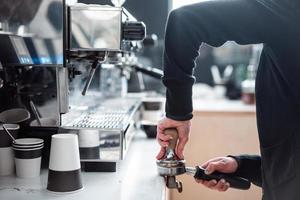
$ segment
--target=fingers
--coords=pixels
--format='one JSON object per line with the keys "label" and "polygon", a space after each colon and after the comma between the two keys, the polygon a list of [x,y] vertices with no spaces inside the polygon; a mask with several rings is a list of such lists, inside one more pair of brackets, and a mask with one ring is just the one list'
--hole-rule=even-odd
{"label": "fingers", "polygon": [[156,155],[156,159],[160,160],[161,159],[164,157],[165,153],[165,151],[166,151],[164,147],[161,147],[161,148],[157,156]]}
{"label": "fingers", "polygon": [[208,164],[212,162],[215,162],[220,161],[224,158],[222,157],[218,157],[211,159],[207,161],[200,166],[203,168],[207,168]]}
{"label": "fingers", "polygon": [[209,181],[204,181],[203,184],[204,185],[209,188],[212,189],[214,189],[216,186],[218,182],[216,180],[213,180]]}
{"label": "fingers", "polygon": [[176,150],[176,155],[177,155],[179,159],[184,159],[183,150],[184,152],[185,145],[186,145],[188,141],[188,137],[183,137],[185,138],[179,138],[179,139]]}
{"label": "fingers", "polygon": [[165,135],[161,129],[157,128],[157,134],[156,138],[161,147],[167,147],[168,145],[168,141],[172,138],[169,136]]}
{"label": "fingers", "polygon": [[157,134],[157,138],[161,141],[167,142],[168,141],[171,139],[172,139],[172,137],[168,135],[162,134]]}
{"label": "fingers", "polygon": [[212,162],[208,163],[207,168],[206,166],[205,173],[207,174],[211,174],[215,171],[223,172],[225,167],[226,163],[225,163],[221,161],[214,161],[216,162]]}
{"label": "fingers", "polygon": [[223,179],[221,179],[221,180],[217,182],[216,180],[212,180],[208,181],[198,180],[196,178],[196,182],[201,184],[207,187],[208,188],[222,192],[226,191],[228,190],[230,186],[229,183],[228,183]]}
{"label": "fingers", "polygon": [[222,179],[211,189],[214,189],[220,191],[220,192],[228,190],[229,186],[229,183],[225,183],[227,182],[223,179]]}
{"label": "fingers", "polygon": [[[177,146],[175,152],[178,158],[180,159],[184,159],[183,153],[184,149],[185,146],[188,141],[189,134],[191,123],[188,119],[188,121],[178,121],[167,118],[163,118],[158,124],[157,129],[157,140],[161,147],[166,147],[170,144],[168,142],[171,138],[171,136],[167,135],[164,134],[164,130],[170,128],[175,128],[178,130],[179,138]],[[161,150],[157,156],[158,157],[160,157],[162,150]]]}

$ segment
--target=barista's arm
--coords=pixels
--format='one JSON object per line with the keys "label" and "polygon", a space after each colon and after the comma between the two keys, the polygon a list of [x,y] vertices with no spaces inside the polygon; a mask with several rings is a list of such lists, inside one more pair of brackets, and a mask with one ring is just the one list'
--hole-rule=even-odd
{"label": "barista's arm", "polygon": [[254,184],[260,187],[262,186],[261,164],[261,157],[257,155],[241,155],[237,156],[228,156],[233,158],[237,161],[238,165],[237,172],[236,170],[235,175],[248,179],[250,181]]}

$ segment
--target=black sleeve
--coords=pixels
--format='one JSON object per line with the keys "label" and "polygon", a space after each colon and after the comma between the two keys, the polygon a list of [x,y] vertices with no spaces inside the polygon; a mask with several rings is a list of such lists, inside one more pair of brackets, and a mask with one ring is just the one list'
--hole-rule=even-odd
{"label": "black sleeve", "polygon": [[254,184],[260,187],[262,186],[261,163],[261,157],[257,155],[248,155],[230,156],[232,155],[228,156],[231,157],[235,159],[238,163],[238,168],[234,175],[247,179]]}
{"label": "black sleeve", "polygon": [[[283,32],[282,28],[285,23],[274,10],[270,9],[270,6],[262,4],[263,1],[254,0],[252,1],[232,0],[228,1],[220,0],[205,1],[175,9],[169,15],[165,32],[164,65],[164,71],[163,82],[167,89],[166,100],[166,116],[175,120],[187,120],[192,118],[193,105],[192,104],[192,87],[195,81],[193,74],[195,64],[195,60],[199,54],[199,48],[203,42],[214,47],[218,47],[228,41],[234,41],[240,44],[248,44],[267,43],[275,41],[282,37]],[[269,32],[273,34],[265,34]]]}

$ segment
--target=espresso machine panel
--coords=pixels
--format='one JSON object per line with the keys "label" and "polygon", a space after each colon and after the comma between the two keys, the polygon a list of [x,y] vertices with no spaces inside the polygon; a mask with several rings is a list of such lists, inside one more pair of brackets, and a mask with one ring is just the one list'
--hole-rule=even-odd
{"label": "espresso machine panel", "polygon": [[24,41],[22,37],[16,35],[5,33],[0,33],[0,59],[1,63],[5,66],[20,65],[29,65],[33,64],[30,54]]}
{"label": "espresso machine panel", "polygon": [[[65,0],[18,0],[13,2],[10,0],[1,0],[0,11],[0,19],[1,29],[0,36],[0,61],[3,67],[0,70],[0,80],[1,84],[0,91],[0,111],[17,108],[23,108],[28,110],[32,117],[24,124],[25,128],[33,129],[38,127],[41,136],[42,129],[49,127],[57,129],[60,125],[60,106],[59,86],[62,81],[58,77],[62,77],[59,69],[64,69],[65,58],[64,53],[64,14]],[[31,105],[35,105],[39,116],[43,122],[38,126],[36,122],[36,117]],[[25,131],[28,133],[32,131]]]}
{"label": "espresso machine panel", "polygon": [[34,64],[52,64],[52,61],[48,50],[44,39],[31,37],[24,37],[24,39],[29,51]]}

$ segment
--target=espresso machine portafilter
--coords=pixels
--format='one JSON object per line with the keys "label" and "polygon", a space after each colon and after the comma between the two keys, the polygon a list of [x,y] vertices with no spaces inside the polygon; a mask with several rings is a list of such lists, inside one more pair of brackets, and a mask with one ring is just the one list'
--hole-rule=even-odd
{"label": "espresso machine portafilter", "polygon": [[236,176],[232,174],[228,174],[217,172],[215,172],[209,175],[206,174],[204,169],[198,166],[194,167],[185,167],[185,160],[179,160],[176,155],[175,151],[178,140],[178,133],[176,129],[166,129],[164,134],[168,135],[172,138],[169,142],[165,155],[162,160],[157,160],[158,173],[165,178],[166,183],[166,187],[170,189],[177,189],[180,194],[184,190],[181,182],[176,180],[176,176],[184,174],[192,175],[196,179],[207,180],[205,181],[214,180],[218,181],[223,179],[230,184],[230,187],[235,189],[246,190],[250,188],[251,184],[249,180]]}

